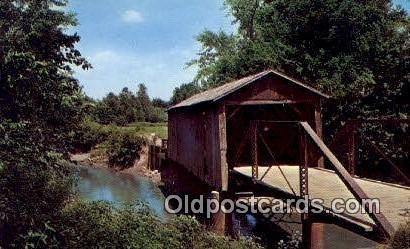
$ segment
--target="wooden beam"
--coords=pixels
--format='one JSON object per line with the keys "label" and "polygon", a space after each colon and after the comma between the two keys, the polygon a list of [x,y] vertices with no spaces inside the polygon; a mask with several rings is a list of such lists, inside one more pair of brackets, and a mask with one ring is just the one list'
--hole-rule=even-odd
{"label": "wooden beam", "polygon": [[284,104],[288,104],[301,103],[300,101],[284,100],[250,100],[246,101],[227,101],[226,104],[227,105],[243,106],[246,105],[271,105]]}
{"label": "wooden beam", "polygon": [[[329,160],[332,164],[337,174],[358,201],[365,199],[369,199],[367,195],[357,183],[350,175],[341,163],[318,136],[307,122],[300,122],[300,124],[309,136],[313,141],[320,149],[323,153]],[[364,205],[364,208],[369,215],[374,221],[377,225],[384,233],[386,239],[390,237],[395,232],[393,227],[383,214],[375,212],[375,210],[370,210],[368,205]]]}
{"label": "wooden beam", "polygon": [[257,123],[256,121],[252,121],[251,124],[251,144],[252,162],[252,178],[254,179],[258,179],[258,148],[257,141],[258,143],[257,127]]}
{"label": "wooden beam", "polygon": [[[221,235],[225,234],[226,226],[225,213],[221,211],[223,210],[217,209],[219,210],[215,213],[211,213],[210,222],[211,222],[210,227],[211,231]],[[215,191],[212,191],[210,195],[210,199],[213,199],[219,203],[223,202],[219,192]],[[215,207],[216,209],[215,205],[210,207],[216,210]]]}
{"label": "wooden beam", "polygon": [[[319,102],[320,103],[315,104],[314,108],[315,122],[315,130],[317,135],[323,140],[323,131],[322,118],[321,103]],[[322,157],[320,157],[317,162],[317,167],[322,168],[324,168],[324,158]],[[313,161],[312,163],[314,163]]]}
{"label": "wooden beam", "polygon": [[358,150],[359,150],[358,146],[358,142],[357,129],[359,127],[354,126],[352,131],[349,135],[348,133],[348,150],[349,148],[348,157],[348,168],[349,172],[352,176],[355,175],[358,162]]}
{"label": "wooden beam", "polygon": [[229,175],[229,171],[228,167],[226,153],[227,155],[227,146],[226,125],[226,114],[225,109],[226,111],[225,105],[221,105],[218,110],[217,116],[218,122],[218,128],[219,140],[218,138],[219,144],[219,153],[218,158],[219,156],[219,161],[221,180],[220,178],[221,183],[221,187],[222,191],[227,191],[228,189]]}
{"label": "wooden beam", "polygon": [[[271,165],[265,172],[261,178],[258,180],[263,180],[266,175],[268,174],[272,167],[277,167],[279,170],[282,176],[286,182],[288,186],[291,190],[292,192],[295,196],[297,195],[294,190],[286,176],[283,171],[281,167],[278,164],[277,166]],[[274,154],[267,143],[263,137],[259,132],[258,134],[262,142],[270,155],[274,161],[275,165],[276,164],[276,160]]]}
{"label": "wooden beam", "polygon": [[239,163],[240,156],[242,153],[246,143],[250,138],[250,132],[251,134],[250,128],[248,128],[245,134],[245,136],[243,136],[236,151],[235,156],[233,162],[233,164],[231,168],[237,167]]}
{"label": "wooden beam", "polygon": [[[342,143],[344,139],[349,136],[349,134],[354,132],[355,127],[359,127],[359,122],[351,120],[348,120],[345,125],[337,132],[328,146],[328,148],[333,149],[337,146],[339,146],[341,142]],[[313,154],[312,159],[312,161],[317,161],[321,156],[322,158],[322,153],[318,152]]]}
{"label": "wooden beam", "polygon": [[234,117],[237,113],[238,112],[239,112],[242,107],[243,106],[238,106],[231,112],[233,113],[230,113],[227,119],[228,121]]}
{"label": "wooden beam", "polygon": [[362,123],[368,123],[385,124],[404,124],[402,123],[410,124],[410,119],[400,119],[390,118],[392,119],[386,118],[382,118],[378,119],[355,119],[351,121],[354,121]]}

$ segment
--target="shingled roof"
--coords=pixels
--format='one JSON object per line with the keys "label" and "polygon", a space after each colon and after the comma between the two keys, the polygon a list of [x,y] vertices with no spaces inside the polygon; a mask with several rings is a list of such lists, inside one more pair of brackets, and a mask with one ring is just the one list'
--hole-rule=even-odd
{"label": "shingled roof", "polygon": [[324,98],[330,98],[330,96],[323,93],[315,89],[285,75],[276,71],[272,70],[268,70],[260,73],[249,76],[223,85],[197,94],[183,101],[178,104],[171,107],[168,110],[174,109],[182,107],[187,107],[202,103],[209,102],[215,102],[228,95],[242,88],[243,87],[253,83],[260,79],[269,75],[275,75],[280,77],[284,79],[288,82],[297,85],[310,91]]}

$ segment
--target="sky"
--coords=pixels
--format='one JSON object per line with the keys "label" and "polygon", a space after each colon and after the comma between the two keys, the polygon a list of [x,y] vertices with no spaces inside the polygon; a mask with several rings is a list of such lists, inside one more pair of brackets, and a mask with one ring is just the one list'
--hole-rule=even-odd
{"label": "sky", "polygon": [[195,57],[200,48],[194,37],[206,29],[217,31],[221,30],[234,31],[230,21],[223,7],[223,0],[100,0],[96,1],[70,0],[68,9],[76,13],[79,25],[72,30],[76,32],[82,37],[78,47],[82,54],[93,65],[93,69],[86,71],[76,69],[75,77],[78,78],[86,94],[94,98],[101,98],[111,91],[118,92],[124,87],[128,87],[131,91],[136,91],[138,83],[143,83],[147,86],[149,95],[167,100],[171,97],[173,89],[183,83],[191,82],[195,75],[195,68],[187,68],[186,63]]}
{"label": "sky", "polygon": [[[223,30],[229,32],[233,31],[232,21],[223,5],[223,0],[86,0],[70,0],[68,9],[76,14],[80,25],[70,30],[78,33],[82,37],[78,47],[84,57],[93,65],[93,69],[86,71],[76,68],[75,77],[79,79],[85,93],[94,98],[100,99],[110,92],[119,92],[122,88],[127,87],[132,91],[136,91],[138,84],[143,83],[147,86],[149,95],[167,100],[171,97],[173,89],[183,83],[191,82],[195,75],[196,68],[187,68],[185,63],[195,58],[200,48],[194,37],[206,29],[214,31]],[[410,0],[393,0],[409,11],[410,9]]]}

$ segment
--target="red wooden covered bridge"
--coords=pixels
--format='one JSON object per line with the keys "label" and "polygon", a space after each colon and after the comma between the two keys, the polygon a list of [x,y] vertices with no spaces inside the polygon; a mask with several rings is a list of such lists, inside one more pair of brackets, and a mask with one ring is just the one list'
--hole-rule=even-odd
{"label": "red wooden covered bridge", "polygon": [[[409,207],[408,203],[403,203],[400,199],[410,199],[410,188],[363,180],[354,178],[323,142],[321,105],[329,96],[279,72],[268,70],[221,86],[198,94],[170,108],[168,112],[169,121],[168,160],[176,167],[182,167],[198,182],[214,190],[225,192],[236,191],[233,183],[237,178],[246,183],[244,189],[248,188],[256,194],[259,190],[264,196],[270,193],[299,197],[309,194],[310,197],[323,198],[327,204],[335,197],[364,199],[368,197],[381,198],[382,214],[337,215],[337,222],[374,237],[389,236],[402,220],[400,214],[401,210]],[[355,156],[355,147],[351,146],[347,168],[354,168]],[[325,161],[328,169],[324,168]],[[368,207],[362,207],[368,211]]]}

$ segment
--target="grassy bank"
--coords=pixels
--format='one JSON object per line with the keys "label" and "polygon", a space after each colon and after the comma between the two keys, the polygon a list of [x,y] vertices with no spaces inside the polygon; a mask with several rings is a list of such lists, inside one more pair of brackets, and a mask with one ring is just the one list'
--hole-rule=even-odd
{"label": "grassy bank", "polygon": [[136,130],[137,134],[143,136],[148,136],[154,133],[155,134],[159,137],[163,139],[167,139],[168,135],[167,124],[166,122],[162,123],[157,123],[141,122],[137,122],[128,125],[124,127],[119,127],[119,129],[123,129],[125,130],[130,129],[132,132],[132,130]]}

